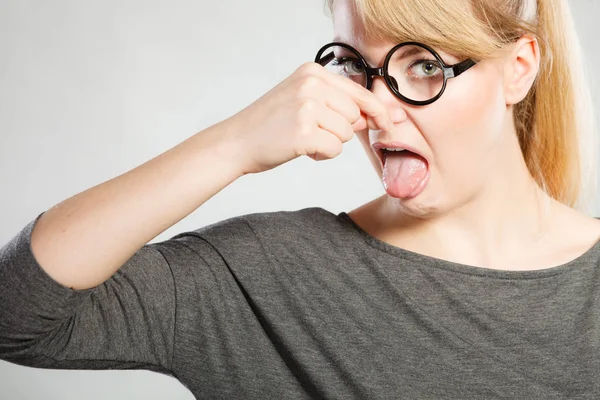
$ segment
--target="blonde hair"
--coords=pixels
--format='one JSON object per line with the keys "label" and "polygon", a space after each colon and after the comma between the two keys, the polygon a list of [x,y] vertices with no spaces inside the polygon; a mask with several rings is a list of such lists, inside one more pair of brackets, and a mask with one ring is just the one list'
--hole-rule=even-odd
{"label": "blonde hair", "polygon": [[[595,144],[591,95],[587,86],[581,47],[567,0],[354,0],[367,36],[376,40],[389,40],[394,42],[419,41],[453,54],[478,60],[500,56],[509,44],[526,33],[538,39],[541,56],[540,70],[532,88],[525,99],[513,107],[514,124],[526,165],[538,185],[551,197],[568,206],[589,211],[595,192]],[[331,14],[333,0],[326,0]]]}

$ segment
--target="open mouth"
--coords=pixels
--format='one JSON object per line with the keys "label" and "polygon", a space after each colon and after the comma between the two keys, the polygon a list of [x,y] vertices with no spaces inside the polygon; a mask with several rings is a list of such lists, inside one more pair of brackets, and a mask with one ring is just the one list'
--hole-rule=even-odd
{"label": "open mouth", "polygon": [[397,155],[415,155],[421,157],[429,165],[428,159],[415,149],[407,145],[400,143],[396,142],[392,144],[386,144],[377,142],[372,145],[373,149],[377,155],[383,167],[385,164],[386,158],[390,155],[394,156]]}
{"label": "open mouth", "polygon": [[378,151],[378,155],[382,163],[382,165],[385,165],[386,158],[391,154],[394,155],[398,154],[402,154],[413,153],[408,150],[400,148],[396,149],[389,149],[383,148]]}
{"label": "open mouth", "polygon": [[417,196],[423,191],[429,179],[429,164],[426,158],[407,146],[396,142],[393,145],[377,143],[372,146],[381,162],[383,172],[382,181],[386,189],[387,193],[393,197],[406,199]]}

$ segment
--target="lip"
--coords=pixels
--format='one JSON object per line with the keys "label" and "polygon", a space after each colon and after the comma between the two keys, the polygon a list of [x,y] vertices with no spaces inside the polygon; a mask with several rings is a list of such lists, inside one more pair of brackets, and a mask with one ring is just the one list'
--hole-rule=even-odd
{"label": "lip", "polygon": [[429,160],[419,151],[413,147],[405,143],[398,141],[393,141],[389,142],[376,142],[371,145],[371,147],[378,157],[383,167],[383,153],[382,148],[400,148],[408,150],[424,158],[429,166]]}

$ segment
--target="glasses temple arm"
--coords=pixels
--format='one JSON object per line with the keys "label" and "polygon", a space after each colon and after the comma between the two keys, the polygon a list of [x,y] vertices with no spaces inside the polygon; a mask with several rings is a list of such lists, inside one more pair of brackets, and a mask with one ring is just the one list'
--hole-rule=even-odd
{"label": "glasses temple arm", "polygon": [[456,77],[463,73],[476,64],[476,62],[470,59],[468,59],[455,65],[451,67],[453,75],[450,77]]}
{"label": "glasses temple arm", "polygon": [[318,56],[315,60],[315,62],[319,63],[322,66],[324,66],[330,62],[335,56],[333,52],[331,52],[327,54],[319,59]]}

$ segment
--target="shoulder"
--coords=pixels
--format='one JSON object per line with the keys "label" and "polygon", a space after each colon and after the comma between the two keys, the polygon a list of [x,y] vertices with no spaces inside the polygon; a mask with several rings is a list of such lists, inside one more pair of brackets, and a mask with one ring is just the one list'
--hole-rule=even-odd
{"label": "shoulder", "polygon": [[343,217],[321,208],[316,207],[292,211],[263,212],[232,217],[195,230],[182,233],[171,238],[168,242],[179,257],[184,252],[199,254],[209,263],[217,263],[219,259],[227,260],[229,265],[264,265],[266,259],[291,260],[295,263],[300,263],[306,259],[335,257],[355,250],[357,246],[356,233]]}
{"label": "shoulder", "polygon": [[249,214],[241,217],[255,232],[258,235],[268,235],[306,234],[309,233],[315,234],[322,233],[326,233],[340,225],[340,217],[330,211],[317,207],[307,208],[294,211],[283,211]]}
{"label": "shoulder", "polygon": [[236,216],[211,224],[195,230],[177,235],[173,239],[192,236],[201,238],[211,243],[217,244],[222,243],[248,243],[253,241],[274,242],[285,242],[294,241],[300,238],[318,240],[344,230],[344,222],[340,216],[320,207],[314,207],[291,211],[280,211],[255,213]]}
{"label": "shoulder", "polygon": [[584,255],[600,260],[600,219],[566,206],[562,206],[553,221],[553,225],[547,238],[544,242],[544,246],[550,250],[550,256],[554,263],[565,263],[579,258]]}

